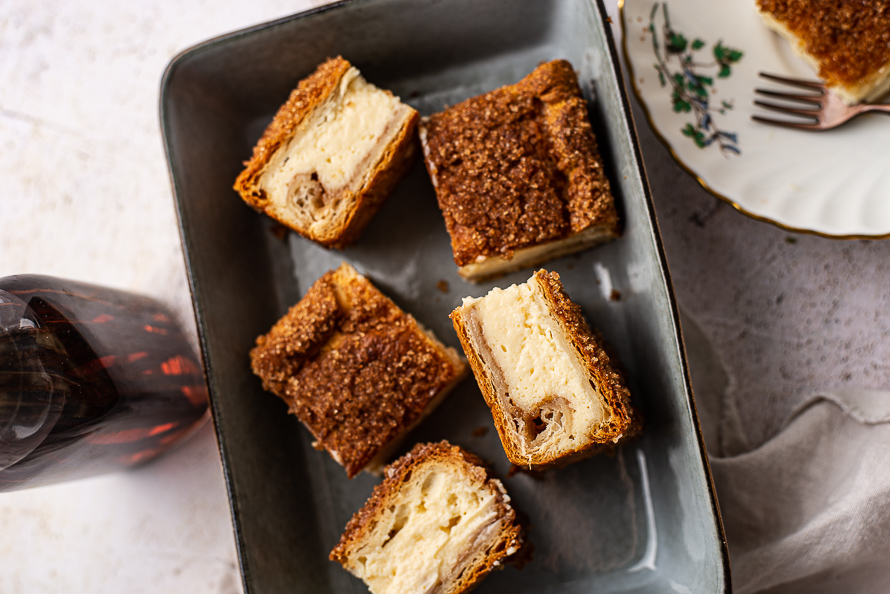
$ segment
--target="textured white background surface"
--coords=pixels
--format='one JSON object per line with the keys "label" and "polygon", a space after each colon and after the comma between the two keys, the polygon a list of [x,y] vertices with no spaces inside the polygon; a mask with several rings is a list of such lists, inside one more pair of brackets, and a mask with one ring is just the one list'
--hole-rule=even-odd
{"label": "textured white background surface", "polygon": [[[158,125],[158,88],[165,65],[177,52],[212,36],[307,8],[314,2],[270,0],[177,3],[154,0],[139,3],[47,0],[0,4],[0,274],[45,273],[134,290],[163,299],[193,325],[184,268]],[[794,234],[747,218],[705,192],[670,159],[637,112],[640,136],[677,297],[695,341],[691,370],[710,443],[718,448],[727,411],[737,409],[743,437],[723,446],[729,451],[755,447],[776,434],[791,411],[815,391],[827,388],[889,388],[890,380],[890,242],[839,241]],[[0,593],[81,592],[132,592],[235,593],[241,590],[226,495],[213,433],[209,425],[183,447],[147,467],[130,472],[0,496]],[[616,24],[616,1],[606,2]]]}
{"label": "textured white background surface", "polygon": [[[94,0],[79,2],[48,0],[37,2],[0,2],[0,176],[5,182],[0,193],[0,277],[20,273],[50,274],[136,291],[162,299],[193,329],[194,322],[159,127],[158,100],[161,77],[168,62],[180,51],[211,37],[305,9],[313,3],[266,0],[180,3],[157,0],[137,3]],[[228,504],[213,429],[208,423],[189,443],[147,467],[94,479],[0,495],[0,594],[27,594],[49,592],[104,593],[236,593],[242,591]]]}

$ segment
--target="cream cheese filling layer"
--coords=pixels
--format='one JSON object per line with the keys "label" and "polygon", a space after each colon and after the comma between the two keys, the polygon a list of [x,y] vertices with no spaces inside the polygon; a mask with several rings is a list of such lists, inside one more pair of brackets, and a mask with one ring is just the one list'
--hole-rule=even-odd
{"label": "cream cheese filling layer", "polygon": [[502,381],[500,397],[506,401],[503,405],[514,415],[518,434],[527,438],[523,449],[532,450],[557,446],[573,448],[590,443],[589,435],[608,418],[603,398],[589,380],[589,372],[559,322],[550,312],[549,303],[533,277],[528,283],[503,289],[494,289],[484,298],[464,300],[464,306],[474,318],[477,335],[474,339],[485,341],[485,348],[479,350],[492,360],[485,363],[498,369],[496,374]]}
{"label": "cream cheese filling layer", "polygon": [[355,551],[351,556],[351,572],[366,582],[373,594],[441,592],[473,558],[485,552],[496,540],[501,530],[497,495],[493,490],[473,484],[445,466],[432,465],[419,472],[401,490],[398,503],[390,506],[372,531],[368,545]]}
{"label": "cream cheese filling layer", "polygon": [[577,252],[614,238],[614,234],[608,227],[600,225],[590,227],[580,232],[564,238],[515,250],[512,257],[508,259],[501,256],[479,256],[476,261],[462,266],[458,270],[459,274],[464,278],[471,281],[482,279],[537,264],[541,262]]}
{"label": "cream cheese filling layer", "polygon": [[260,185],[266,192],[272,207],[282,213],[297,208],[310,218],[309,225],[328,226],[330,216],[338,213],[341,206],[337,201],[342,193],[359,189],[391,143],[399,134],[402,122],[410,115],[410,108],[400,103],[397,98],[367,82],[355,67],[351,67],[343,76],[335,92],[306,118],[293,136],[275,152],[260,179]]}

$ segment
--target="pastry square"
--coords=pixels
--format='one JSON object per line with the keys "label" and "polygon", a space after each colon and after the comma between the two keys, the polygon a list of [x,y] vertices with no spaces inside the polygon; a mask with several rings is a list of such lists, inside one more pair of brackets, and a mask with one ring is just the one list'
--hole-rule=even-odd
{"label": "pastry square", "polygon": [[825,84],[849,104],[875,100],[890,91],[890,0],[861,0],[854,3],[843,0],[757,0],[757,7],[766,25],[786,38],[794,50],[813,66]]}
{"label": "pastry square", "polygon": [[351,478],[363,469],[377,473],[404,435],[438,404],[449,390],[466,374],[466,364],[454,348],[446,347],[345,262],[337,270],[326,273],[313,284],[303,298],[266,334],[259,337],[250,353],[252,371],[262,379],[263,388],[283,399],[314,436],[316,447],[327,450]]}
{"label": "pastry square", "polygon": [[364,507],[354,515],[330,557],[366,583],[373,594],[396,594],[419,592],[430,594],[455,594],[469,591],[486,575],[520,550],[522,543],[521,529],[502,483],[491,476],[478,458],[463,449],[444,442],[416,445],[412,451],[387,467],[384,481],[376,487]]}
{"label": "pastry square", "polygon": [[604,348],[601,338],[590,329],[577,306],[564,291],[558,274],[539,269],[526,283],[503,289],[496,288],[482,298],[466,298],[451,316],[462,345],[484,397],[492,412],[494,422],[509,460],[519,466],[535,470],[564,464],[595,453],[638,432],[641,419],[630,403],[630,394],[619,372]]}
{"label": "pastry square", "polygon": [[300,83],[277,113],[254,148],[253,155],[233,185],[245,202],[307,238],[327,247],[341,248],[357,240],[361,232],[411,165],[415,151],[414,132],[420,114],[390,93],[367,82],[348,61],[339,57],[327,61]]}
{"label": "pastry square", "polygon": [[425,160],[452,243],[453,255],[462,277],[475,282],[581,250],[618,236],[619,220],[576,75],[567,61],[557,60],[543,64],[519,82],[467,100],[425,119],[420,122],[420,136]]}

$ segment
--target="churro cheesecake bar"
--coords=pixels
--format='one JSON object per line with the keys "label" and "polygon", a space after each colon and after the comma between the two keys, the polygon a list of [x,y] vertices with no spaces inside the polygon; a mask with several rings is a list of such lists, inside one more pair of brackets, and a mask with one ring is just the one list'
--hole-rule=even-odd
{"label": "churro cheesecake bar", "polygon": [[355,241],[397,183],[410,167],[415,152],[414,133],[419,114],[388,91],[379,89],[365,80],[357,69],[340,56],[322,63],[314,73],[300,83],[277,113],[254,148],[252,156],[233,186],[248,205],[280,222],[305,237],[327,247],[341,248]]}
{"label": "churro cheesecake bar", "polygon": [[384,481],[376,487],[364,507],[354,515],[330,557],[366,583],[373,594],[400,594],[404,593],[455,594],[469,591],[493,569],[499,567],[520,549],[522,544],[521,529],[502,483],[491,476],[478,457],[445,441],[437,443],[418,444],[407,454],[386,468]]}
{"label": "churro cheesecake bar", "polygon": [[451,240],[454,259],[463,278],[478,281],[571,253],[617,237],[619,229],[618,216],[577,78],[568,61],[557,60],[541,65],[519,82],[470,99],[420,121],[420,136],[425,160]]}
{"label": "churro cheesecake bar", "polygon": [[539,269],[526,283],[503,289],[496,288],[482,298],[468,298],[450,315],[483,395],[492,413],[495,425],[509,460],[518,466],[536,470],[572,461],[613,445],[638,432],[641,420],[631,404],[629,391],[598,335],[585,322],[580,309],[565,293],[558,274]]}
{"label": "churro cheesecake bar", "polygon": [[848,103],[877,100],[890,90],[890,0],[860,0],[856,2],[841,0],[757,0],[757,8],[766,25],[787,39],[794,50],[813,66],[826,85]]}
{"label": "churro cheesecake bar", "polygon": [[328,272],[315,282],[300,301],[264,335],[258,337],[250,357],[253,372],[261,378],[264,389],[282,398],[312,434],[317,448],[327,450],[351,478],[364,469],[378,472],[404,435],[425,416],[466,373],[466,364],[455,349],[446,346],[345,262],[337,270]]}

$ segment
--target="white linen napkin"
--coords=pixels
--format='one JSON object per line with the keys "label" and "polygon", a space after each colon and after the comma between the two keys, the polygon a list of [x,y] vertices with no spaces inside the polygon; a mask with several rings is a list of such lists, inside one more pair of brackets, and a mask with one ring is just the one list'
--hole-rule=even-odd
{"label": "white linen napkin", "polygon": [[757,449],[731,457],[710,457],[730,553],[734,590],[737,594],[762,593],[883,593],[890,592],[890,411],[890,394],[865,391],[848,391],[817,394],[791,417],[781,432]]}
{"label": "white linen napkin", "polygon": [[745,429],[725,388],[731,383],[694,323],[685,314],[682,320],[694,389],[729,548],[733,589],[736,594],[810,594],[833,593],[865,594],[890,592],[890,392],[833,389],[817,391],[793,410],[778,433],[757,447],[749,448]]}

